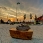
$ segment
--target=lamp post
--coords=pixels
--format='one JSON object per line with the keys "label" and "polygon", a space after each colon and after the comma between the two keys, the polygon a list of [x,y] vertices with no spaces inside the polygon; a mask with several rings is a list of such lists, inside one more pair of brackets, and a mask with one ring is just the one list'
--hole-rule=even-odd
{"label": "lamp post", "polygon": [[7,15],[7,22],[8,20],[8,13]]}
{"label": "lamp post", "polygon": [[[18,22],[17,15],[17,6],[16,9],[16,19]],[[17,2],[17,5],[21,4],[19,3],[21,2]]]}

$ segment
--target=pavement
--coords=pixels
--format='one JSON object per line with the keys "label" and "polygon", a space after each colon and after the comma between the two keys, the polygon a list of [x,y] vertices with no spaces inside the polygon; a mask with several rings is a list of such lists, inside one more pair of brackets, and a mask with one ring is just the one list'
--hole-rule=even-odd
{"label": "pavement", "polygon": [[33,33],[32,40],[24,40],[12,38],[10,35],[9,29],[14,28],[18,25],[16,24],[12,25],[8,24],[0,24],[0,43],[43,43],[43,25],[30,25],[30,27],[33,31]]}

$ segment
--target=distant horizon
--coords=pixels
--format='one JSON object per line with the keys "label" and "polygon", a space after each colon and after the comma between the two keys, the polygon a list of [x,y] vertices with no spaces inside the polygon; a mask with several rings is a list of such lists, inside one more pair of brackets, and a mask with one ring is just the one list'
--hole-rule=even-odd
{"label": "distant horizon", "polygon": [[[17,21],[17,19],[16,18],[7,18],[9,19],[5,18],[0,18],[1,21],[1,19],[5,21],[3,22],[6,22],[10,19],[12,21]],[[33,17],[32,19],[27,18],[29,19],[27,19],[26,17],[25,21],[30,21],[30,20],[34,21]],[[21,22],[25,19],[21,18],[18,18],[19,23],[21,20]]]}

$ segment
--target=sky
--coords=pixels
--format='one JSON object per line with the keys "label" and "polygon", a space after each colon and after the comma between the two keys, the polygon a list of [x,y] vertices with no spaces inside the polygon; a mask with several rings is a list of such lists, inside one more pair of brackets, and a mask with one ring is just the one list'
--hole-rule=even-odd
{"label": "sky", "polygon": [[[38,17],[39,16],[43,15],[43,0],[0,0],[0,6],[4,6],[9,7],[15,10],[16,10],[16,7],[18,12],[19,10],[21,14],[22,13],[27,14],[27,18],[28,16],[31,12],[34,16],[35,13]],[[17,6],[17,2],[20,2],[19,6],[18,4]]]}

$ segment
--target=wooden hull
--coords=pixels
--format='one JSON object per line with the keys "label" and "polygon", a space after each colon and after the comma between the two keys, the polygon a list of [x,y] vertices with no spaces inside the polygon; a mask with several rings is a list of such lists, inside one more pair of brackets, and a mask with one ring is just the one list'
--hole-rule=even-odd
{"label": "wooden hull", "polygon": [[31,29],[27,31],[19,31],[14,28],[13,28],[9,30],[10,32],[11,37],[16,38],[24,39],[27,40],[31,40],[32,39],[33,31]]}

